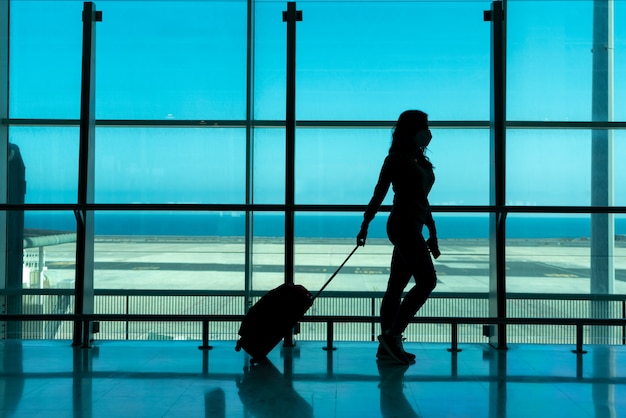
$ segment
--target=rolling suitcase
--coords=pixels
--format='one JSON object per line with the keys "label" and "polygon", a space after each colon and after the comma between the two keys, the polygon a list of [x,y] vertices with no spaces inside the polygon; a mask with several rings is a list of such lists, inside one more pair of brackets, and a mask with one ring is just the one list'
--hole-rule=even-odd
{"label": "rolling suitcase", "polygon": [[264,361],[267,355],[284,337],[288,335],[312,305],[314,301],[332,280],[358,248],[357,245],[339,267],[316,294],[312,295],[304,286],[290,283],[283,284],[265,294],[248,312],[244,318],[238,332],[240,337],[235,348],[239,352],[242,348],[252,357],[250,363],[258,363]]}

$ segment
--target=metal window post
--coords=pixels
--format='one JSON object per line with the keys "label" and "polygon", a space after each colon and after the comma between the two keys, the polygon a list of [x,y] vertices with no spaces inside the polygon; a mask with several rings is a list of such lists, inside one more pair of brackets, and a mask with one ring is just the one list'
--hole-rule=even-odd
{"label": "metal window post", "polygon": [[[102,20],[102,13],[95,10],[95,4],[91,2],[85,2],[82,16],[83,26],[82,70],[81,91],[80,124],[79,164],[78,183],[78,205],[94,204],[94,161],[95,139],[95,59],[96,27],[95,22]],[[94,212],[80,207],[75,213],[77,224],[75,286],[75,314],[90,314],[94,312],[94,285],[93,281],[94,253]],[[91,324],[83,324],[83,321],[74,321],[73,345],[87,348],[92,338],[92,329]]]}
{"label": "metal window post", "polygon": [[[9,102],[8,92],[9,82],[9,1],[0,1],[0,118],[2,123],[0,123],[0,161],[8,162],[8,126],[6,121],[9,116],[8,106]],[[7,279],[8,275],[7,244],[7,217],[6,211],[0,211],[0,226],[1,230],[0,241],[0,270],[4,275],[4,279],[0,281],[0,289],[8,287]],[[0,203],[7,203],[8,195],[8,169],[0,170]],[[0,323],[1,327],[0,332],[0,338],[7,338],[6,326],[11,323]],[[2,306],[6,306],[7,300],[7,296],[1,297]],[[9,313],[4,310],[0,313]]]}
{"label": "metal window post", "polygon": [[[296,125],[295,114],[295,101],[296,53],[296,21],[302,21],[302,12],[296,10],[296,2],[287,2],[287,11],[283,12],[283,20],[287,25],[286,78],[286,161],[285,220],[285,283],[294,283],[294,215],[295,193],[295,129]],[[293,346],[293,336],[290,332],[285,338],[284,346]]]}
{"label": "metal window post", "polygon": [[[491,212],[489,225],[490,229],[490,288],[489,313],[491,317],[500,318],[506,318],[505,236],[505,226],[506,214],[504,207],[506,203],[505,196],[505,180],[506,168],[505,164],[506,80],[506,41],[505,12],[502,1],[494,1],[490,11],[485,12],[484,21],[491,21],[491,104],[490,127],[490,159],[491,163],[490,176],[490,205],[496,208],[496,212]],[[502,323],[491,328],[490,343],[498,349],[506,349],[506,325]]]}
{"label": "metal window post", "polygon": [[245,213],[245,247],[244,264],[245,268],[244,287],[245,292],[244,297],[244,312],[247,313],[252,304],[251,292],[253,288],[252,278],[253,272],[253,253],[254,231],[254,214],[249,208],[254,202],[254,131],[253,127],[254,113],[254,62],[255,28],[254,24],[255,20],[255,0],[248,0],[247,21],[247,65],[246,72],[247,76],[246,93],[246,205],[249,205]]}
{"label": "metal window post", "polygon": [[[614,53],[614,0],[594,0],[593,5],[592,94],[592,122],[613,122],[613,107],[614,73],[613,69]],[[614,253],[615,226],[613,213],[592,213],[591,218],[591,278],[590,293],[595,294],[614,294],[615,278]],[[613,153],[613,131],[608,129],[592,129],[591,170],[591,205],[610,207],[614,204],[614,189],[613,178],[614,174]],[[609,303],[605,301],[592,301],[592,318],[609,318]],[[592,327],[593,342],[605,343],[610,339],[611,329],[607,327]]]}

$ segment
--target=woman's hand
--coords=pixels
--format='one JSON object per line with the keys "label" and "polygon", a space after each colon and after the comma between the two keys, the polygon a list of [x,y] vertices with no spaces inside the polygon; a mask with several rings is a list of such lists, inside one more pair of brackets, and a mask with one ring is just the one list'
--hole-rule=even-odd
{"label": "woman's hand", "polygon": [[368,228],[366,227],[361,227],[361,229],[357,236],[356,241],[357,239],[357,246],[364,246],[367,236]]}
{"label": "woman's hand", "polygon": [[427,246],[431,253],[434,258],[437,259],[441,254],[438,245],[438,241],[436,235],[431,235],[429,239],[426,242]]}

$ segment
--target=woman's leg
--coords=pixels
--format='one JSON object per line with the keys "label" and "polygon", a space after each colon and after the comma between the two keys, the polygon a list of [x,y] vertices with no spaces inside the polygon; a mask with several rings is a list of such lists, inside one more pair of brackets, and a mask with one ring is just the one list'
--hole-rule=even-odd
{"label": "woman's leg", "polygon": [[416,285],[411,288],[401,303],[390,329],[391,335],[398,335],[403,333],[411,319],[412,319],[428,298],[435,287],[437,279],[433,263],[425,241],[420,232],[412,237],[404,236],[403,239],[396,242],[394,253],[398,252],[398,258],[402,259],[404,265],[415,279]]}
{"label": "woman's leg", "polygon": [[388,280],[387,289],[382,300],[380,312],[382,333],[390,329],[395,321],[400,310],[402,294],[410,279],[412,274],[409,266],[400,255],[397,249],[394,246],[390,269],[390,276]]}

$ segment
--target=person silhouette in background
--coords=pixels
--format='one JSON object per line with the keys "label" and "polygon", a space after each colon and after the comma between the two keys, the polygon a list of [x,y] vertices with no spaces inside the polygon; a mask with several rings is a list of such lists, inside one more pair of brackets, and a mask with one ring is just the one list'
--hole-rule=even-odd
{"label": "person silhouette in background", "polygon": [[[428,195],[435,181],[433,165],[425,155],[425,151],[432,138],[428,125],[428,118],[426,113],[416,110],[407,110],[401,114],[394,128],[391,147],[382,167],[373,195],[364,214],[364,218],[360,231],[357,236],[357,246],[364,246],[369,226],[385,197],[391,184],[394,192],[393,206],[387,222],[387,232],[389,239],[394,246],[387,289],[382,301],[380,315],[382,332],[378,339],[380,343],[377,354],[378,359],[391,359],[402,364],[414,363],[415,355],[404,351],[402,334],[413,317],[425,302],[435,287],[437,280],[431,254],[435,259],[440,255],[437,238],[437,234],[428,199]],[[416,283],[402,300],[402,293],[413,276]],[[429,232],[429,237],[426,241],[422,232],[424,224]]]}

